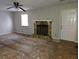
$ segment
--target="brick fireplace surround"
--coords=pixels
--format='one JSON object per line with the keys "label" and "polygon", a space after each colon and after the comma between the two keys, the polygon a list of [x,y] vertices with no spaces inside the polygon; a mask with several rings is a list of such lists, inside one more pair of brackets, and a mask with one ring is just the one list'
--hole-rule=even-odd
{"label": "brick fireplace surround", "polygon": [[38,20],[34,22],[34,33],[33,37],[42,38],[52,38],[52,21],[50,20]]}

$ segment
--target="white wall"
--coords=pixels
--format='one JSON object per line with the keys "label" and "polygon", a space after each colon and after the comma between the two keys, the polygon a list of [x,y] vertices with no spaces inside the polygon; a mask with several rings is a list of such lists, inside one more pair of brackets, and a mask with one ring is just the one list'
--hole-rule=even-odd
{"label": "white wall", "polygon": [[33,24],[34,26],[33,22],[36,20],[40,19],[41,20],[45,20],[43,19],[47,20],[45,19],[50,20],[51,20],[55,23],[52,25],[53,30],[52,28],[53,32],[54,35],[52,37],[60,39],[61,35],[60,36],[61,32],[61,11],[65,9],[73,9],[77,8],[77,3],[72,2],[72,3],[63,4],[54,6],[44,7],[46,8],[41,8],[34,10],[29,11],[25,12],[29,15],[29,26],[27,27],[22,27],[21,24],[21,19],[20,15],[23,13],[21,12],[14,13],[15,22],[14,20],[15,27],[15,31],[21,33],[29,34],[33,34],[34,30],[33,32]]}
{"label": "white wall", "polygon": [[12,16],[10,12],[4,11],[0,11],[0,35],[11,33],[13,30],[13,29]]}

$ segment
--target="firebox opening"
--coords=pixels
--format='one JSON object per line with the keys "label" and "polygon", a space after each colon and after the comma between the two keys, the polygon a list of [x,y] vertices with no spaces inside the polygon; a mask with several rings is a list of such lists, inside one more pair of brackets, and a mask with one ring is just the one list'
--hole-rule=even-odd
{"label": "firebox opening", "polygon": [[40,24],[41,25],[37,25],[37,35],[41,35],[48,36],[48,25],[44,25]]}

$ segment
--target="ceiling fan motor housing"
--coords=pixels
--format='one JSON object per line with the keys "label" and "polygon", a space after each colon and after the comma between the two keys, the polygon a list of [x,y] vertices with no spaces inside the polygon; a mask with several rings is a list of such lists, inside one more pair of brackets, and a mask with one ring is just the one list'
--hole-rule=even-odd
{"label": "ceiling fan motor housing", "polygon": [[19,6],[19,2],[13,2],[14,5],[17,9]]}

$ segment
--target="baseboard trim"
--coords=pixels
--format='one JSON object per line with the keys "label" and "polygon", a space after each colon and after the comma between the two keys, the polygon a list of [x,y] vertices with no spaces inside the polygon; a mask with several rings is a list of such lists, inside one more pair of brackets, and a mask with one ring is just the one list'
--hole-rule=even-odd
{"label": "baseboard trim", "polygon": [[5,35],[12,33],[14,32],[8,32],[10,33],[6,33],[0,34],[0,36]]}
{"label": "baseboard trim", "polygon": [[[53,38],[55,40],[53,41],[61,42],[59,41],[63,40],[65,39],[56,38]],[[72,41],[70,42],[78,43],[78,41]],[[70,41],[71,40],[64,40],[66,41]]]}
{"label": "baseboard trim", "polygon": [[[78,41],[74,41],[66,40],[65,41],[75,42],[73,43],[78,43]],[[59,40],[63,40],[65,39],[61,39]]]}

